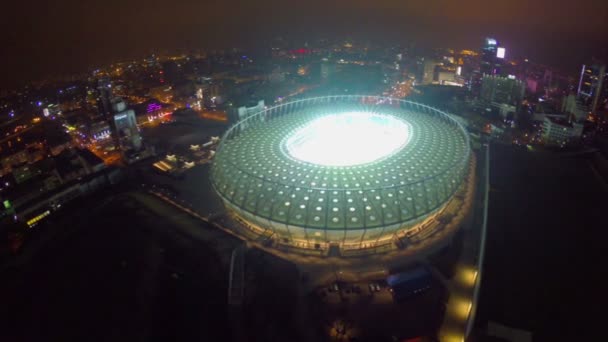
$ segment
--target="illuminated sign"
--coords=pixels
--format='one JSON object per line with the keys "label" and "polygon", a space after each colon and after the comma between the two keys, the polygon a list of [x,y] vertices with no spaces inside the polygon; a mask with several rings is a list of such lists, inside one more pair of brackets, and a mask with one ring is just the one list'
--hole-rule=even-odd
{"label": "illuminated sign", "polygon": [[456,71],[456,75],[461,75],[462,69],[462,67],[460,66],[458,66]]}
{"label": "illuminated sign", "polygon": [[497,53],[496,57],[499,58],[505,58],[506,49],[501,47],[498,47],[497,49]]}
{"label": "illuminated sign", "polygon": [[495,39],[487,38],[486,41],[487,44],[490,45],[497,45],[497,41]]}
{"label": "illuminated sign", "polygon": [[50,115],[50,112],[48,108],[44,108],[43,110],[43,114],[46,118],[47,117]]}
{"label": "illuminated sign", "polygon": [[147,113],[149,113],[162,109],[162,106],[160,104],[154,103],[150,103],[147,107]]}
{"label": "illuminated sign", "polygon": [[50,215],[50,211],[48,210],[27,221],[27,225],[30,227],[34,226],[36,224],[41,220],[47,216]]}

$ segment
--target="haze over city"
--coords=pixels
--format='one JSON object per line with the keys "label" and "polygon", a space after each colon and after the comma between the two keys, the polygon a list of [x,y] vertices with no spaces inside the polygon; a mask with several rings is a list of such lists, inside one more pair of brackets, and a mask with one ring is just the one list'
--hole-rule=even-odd
{"label": "haze over city", "polygon": [[608,1],[483,1],[479,0],[375,1],[80,1],[5,3],[0,30],[0,209],[0,341],[201,341],[268,342],[345,341],[465,342],[604,341],[607,279],[604,275],[608,196]]}
{"label": "haze over city", "polygon": [[120,1],[112,0],[94,3],[60,0],[56,1],[12,2],[7,4],[0,27],[4,33],[0,41],[4,47],[0,55],[3,85],[23,84],[25,80],[38,80],[44,76],[83,71],[101,64],[134,58],[147,53],[171,50],[185,51],[198,48],[259,47],[263,41],[279,36],[302,41],[335,36],[354,37],[371,41],[385,41],[431,47],[474,48],[485,35],[500,36],[514,57],[526,57],[572,71],[589,56],[606,57],[607,50],[605,42],[608,38],[608,11],[604,0],[563,1],[541,0],[532,2],[523,0],[496,2],[477,0],[451,1],[447,0],[413,1],[306,1],[288,2],[275,0],[255,1]]}

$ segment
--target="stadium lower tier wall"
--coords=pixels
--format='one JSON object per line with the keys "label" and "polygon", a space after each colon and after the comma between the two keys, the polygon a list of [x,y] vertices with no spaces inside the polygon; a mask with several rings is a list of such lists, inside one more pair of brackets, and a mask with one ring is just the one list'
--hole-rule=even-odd
{"label": "stadium lower tier wall", "polygon": [[224,201],[226,208],[241,221],[245,228],[262,237],[272,238],[281,244],[288,244],[298,248],[309,249],[318,249],[325,250],[332,244],[336,244],[342,249],[346,250],[369,249],[393,243],[396,239],[421,226],[427,225],[430,221],[434,220],[436,215],[442,212],[447,204],[425,215],[414,220],[386,226],[363,229],[326,229],[310,228],[285,224],[263,218],[252,214],[233,205],[229,201]]}

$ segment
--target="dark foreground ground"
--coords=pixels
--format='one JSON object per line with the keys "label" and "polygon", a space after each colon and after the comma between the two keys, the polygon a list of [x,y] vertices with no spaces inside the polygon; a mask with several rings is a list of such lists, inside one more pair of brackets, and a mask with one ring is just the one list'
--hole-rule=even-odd
{"label": "dark foreground ground", "polygon": [[477,325],[483,328],[488,320],[532,331],[535,341],[603,341],[606,337],[604,330],[608,289],[607,269],[608,205],[608,190],[586,157],[567,157],[563,155],[517,151],[510,147],[493,146],[491,152],[490,199],[487,244],[480,304]]}
{"label": "dark foreground ground", "polygon": [[[170,341],[175,340],[192,341],[199,340],[216,341],[231,340],[230,324],[225,303],[227,271],[225,264],[210,246],[181,235],[170,229],[171,221],[145,208],[128,196],[121,195],[99,208],[88,202],[70,209],[76,212],[57,218],[54,227],[38,226],[39,229],[55,230],[53,241],[44,245],[26,265],[11,268],[1,274],[0,291],[1,304],[0,341]],[[65,235],[59,231],[71,231]]]}
{"label": "dark foreground ground", "polygon": [[[311,298],[304,299],[296,294],[298,277],[294,266],[249,252],[246,279],[255,285],[248,289],[253,296],[246,302],[241,315],[234,315],[226,305],[229,250],[238,244],[220,232],[144,196],[104,194],[67,208],[45,225],[38,226],[27,246],[38,249],[24,264],[1,270],[0,276],[0,341],[286,341],[327,340],[326,328],[338,318],[354,319],[339,305],[336,313]],[[492,150],[489,230],[477,326],[482,330],[489,320],[534,332],[535,341],[602,341],[608,283],[606,279],[606,258],[608,191],[586,158],[515,151],[509,147],[494,146]],[[379,310],[376,322],[366,316],[368,334],[382,335],[386,316],[411,322],[425,315],[419,310],[410,310],[413,316],[409,318],[401,312],[390,313],[375,307],[355,309],[361,315]],[[186,230],[198,232],[195,239]]]}
{"label": "dark foreground ground", "polygon": [[113,194],[109,191],[64,209],[30,234],[23,250],[16,259],[0,261],[0,341],[295,341],[324,341],[327,335],[323,330],[324,322],[306,314],[306,304],[298,294],[298,272],[294,265],[253,249],[246,254],[247,299],[240,310],[227,306],[229,262],[232,250],[240,244],[237,239],[186,214],[142,191]]}
{"label": "dark foreground ground", "polygon": [[[343,322],[358,335],[360,341],[390,341],[393,334],[415,335],[430,333],[439,322],[442,297],[438,287],[431,293],[402,305],[393,305],[390,299],[384,303],[368,303],[367,284],[361,284],[362,294],[345,294],[346,300],[329,306],[314,295],[303,296],[299,292],[300,277],[294,265],[251,248],[246,255],[246,299],[241,309],[232,309],[226,304],[230,251],[240,243],[231,236],[203,223],[143,192],[114,194],[110,191],[65,209],[35,230],[30,236],[17,262],[7,268],[5,259],[0,266],[0,341],[330,341],[328,329],[338,322]],[[384,289],[382,295],[391,297]]]}

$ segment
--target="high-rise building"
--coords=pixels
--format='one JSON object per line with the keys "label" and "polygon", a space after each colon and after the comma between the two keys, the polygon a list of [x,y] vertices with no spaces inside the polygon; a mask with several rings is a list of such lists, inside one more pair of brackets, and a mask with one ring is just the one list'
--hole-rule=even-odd
{"label": "high-rise building", "polygon": [[435,78],[435,75],[436,67],[441,63],[437,61],[432,59],[425,59],[423,63],[422,78],[421,84],[430,84],[434,82]]}
{"label": "high-rise building", "polygon": [[493,38],[486,38],[482,47],[481,52],[481,59],[480,70],[481,74],[495,75],[500,73],[502,62],[505,56],[505,49],[500,47],[497,40]]}
{"label": "high-rise building", "polygon": [[97,96],[96,98],[98,111],[100,115],[107,119],[110,118],[112,113],[111,102],[113,96],[112,91],[112,85],[110,79],[106,78],[99,78],[97,84]]}
{"label": "high-rise building", "polygon": [[608,88],[608,85],[605,85],[606,71],[606,65],[592,64],[594,65],[583,65],[581,71],[578,87],[577,96],[584,105],[588,106],[590,112],[594,113],[598,109],[598,105],[604,101],[605,92],[605,88]]}
{"label": "high-rise building", "polygon": [[467,83],[470,91],[477,97],[480,95],[483,75],[479,70],[474,70],[470,75]]}
{"label": "high-rise building", "polygon": [[562,103],[562,112],[563,112],[572,117],[575,122],[581,122],[586,120],[589,113],[588,107],[581,103],[580,99],[574,94],[569,94],[563,98]]}
{"label": "high-rise building", "polygon": [[97,86],[97,95],[96,100],[97,104],[98,112],[101,117],[100,120],[107,122],[114,145],[116,148],[120,148],[119,140],[113,117],[112,101],[113,97],[111,80],[108,78],[103,77],[103,78],[98,79]]}
{"label": "high-rise building", "polygon": [[112,108],[114,113],[113,118],[114,126],[116,130],[120,148],[123,153],[130,152],[136,152],[141,149],[142,141],[137,124],[135,113],[132,109],[127,109],[126,103],[121,98],[116,98],[112,103]]}
{"label": "high-rise building", "polygon": [[481,92],[481,100],[488,103],[508,104],[512,106],[519,107],[523,99],[526,86],[524,82],[513,77],[504,77],[492,75],[484,75],[482,79]]}
{"label": "high-rise building", "polygon": [[97,89],[97,103],[99,114],[108,125],[110,134],[116,149],[121,151],[124,157],[128,160],[127,153],[132,153],[141,150],[142,145],[142,141],[137,124],[134,111],[127,108],[125,101],[118,97],[114,97],[112,91],[112,85],[110,80],[106,78],[102,78],[98,80]]}

